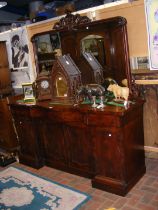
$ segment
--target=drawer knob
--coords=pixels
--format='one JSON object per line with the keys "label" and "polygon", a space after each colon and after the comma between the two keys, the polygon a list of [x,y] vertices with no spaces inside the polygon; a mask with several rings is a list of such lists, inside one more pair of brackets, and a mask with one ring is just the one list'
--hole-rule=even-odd
{"label": "drawer knob", "polygon": [[111,137],[113,135],[110,133],[108,133],[108,136]]}
{"label": "drawer knob", "polygon": [[22,124],[21,120],[20,123],[21,124]]}

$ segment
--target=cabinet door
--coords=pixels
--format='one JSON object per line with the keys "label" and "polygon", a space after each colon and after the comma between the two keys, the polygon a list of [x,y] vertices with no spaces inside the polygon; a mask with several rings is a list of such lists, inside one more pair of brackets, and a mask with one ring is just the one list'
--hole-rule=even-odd
{"label": "cabinet door", "polygon": [[124,162],[124,154],[122,142],[123,135],[121,131],[121,129],[111,129],[97,128],[93,128],[92,133],[92,137],[95,143],[95,150],[94,150],[96,162],[96,167],[97,175],[108,177],[113,179],[122,180],[124,177],[124,172],[123,168]]}
{"label": "cabinet door", "polygon": [[17,138],[13,124],[12,118],[11,115],[8,104],[9,100],[8,98],[5,98],[0,100],[0,147],[5,150],[10,151],[16,151],[18,148],[18,142]]}
{"label": "cabinet door", "polygon": [[15,124],[17,131],[19,139],[20,148],[19,157],[19,161],[24,164],[29,165],[36,168],[39,168],[43,166],[43,162],[42,158],[40,145],[40,141],[37,130],[37,123],[31,121],[31,119],[26,119],[20,118],[22,119],[17,119],[15,120]]}
{"label": "cabinet door", "polygon": [[4,96],[7,95],[11,94],[12,93],[11,82],[11,76],[9,68],[8,58],[6,46],[6,42],[2,41],[1,43],[0,41],[0,95]]}
{"label": "cabinet door", "polygon": [[90,138],[89,134],[88,129],[86,126],[82,125],[73,125],[69,126],[66,126],[65,131],[66,129],[66,139],[65,139],[67,147],[69,159],[69,166],[73,173],[77,172],[84,176],[91,177],[93,176],[94,172],[94,161],[92,149],[93,149],[93,143]]}
{"label": "cabinet door", "polygon": [[46,164],[60,169],[61,168],[65,166],[67,162],[67,158],[65,146],[64,140],[64,136],[63,125],[59,123],[58,123],[47,122],[43,124],[42,129],[42,136],[44,148],[44,155]]}

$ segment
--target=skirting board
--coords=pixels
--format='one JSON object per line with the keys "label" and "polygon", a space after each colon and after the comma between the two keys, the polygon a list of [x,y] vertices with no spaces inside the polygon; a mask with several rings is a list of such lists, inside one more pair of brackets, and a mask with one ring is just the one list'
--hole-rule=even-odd
{"label": "skirting board", "polygon": [[144,146],[145,152],[145,156],[149,158],[154,158],[158,159],[158,147]]}
{"label": "skirting board", "polygon": [[150,152],[154,152],[158,153],[158,147],[144,146],[145,151]]}

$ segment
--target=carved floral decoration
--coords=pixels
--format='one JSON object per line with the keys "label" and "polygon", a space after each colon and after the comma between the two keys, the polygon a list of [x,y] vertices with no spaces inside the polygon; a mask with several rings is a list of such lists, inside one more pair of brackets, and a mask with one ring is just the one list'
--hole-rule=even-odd
{"label": "carved floral decoration", "polygon": [[67,11],[66,14],[66,16],[60,19],[60,21],[56,23],[55,24],[53,28],[53,29],[58,30],[67,29],[71,30],[72,29],[76,26],[87,23],[91,22],[91,20],[86,16],[81,16],[78,14],[73,15],[70,11]]}

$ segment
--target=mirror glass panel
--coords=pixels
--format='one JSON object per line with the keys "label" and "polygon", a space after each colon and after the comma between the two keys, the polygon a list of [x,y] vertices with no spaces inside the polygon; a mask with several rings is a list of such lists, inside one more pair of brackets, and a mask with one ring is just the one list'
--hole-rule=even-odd
{"label": "mirror glass panel", "polygon": [[36,36],[35,41],[36,50],[37,54],[38,64],[39,73],[44,69],[48,71],[51,71],[52,67],[54,61],[56,56],[58,56],[62,54],[60,43],[59,33],[50,34],[52,33],[46,33],[44,34],[43,34]]}
{"label": "mirror glass panel", "polygon": [[64,76],[60,74],[61,75],[57,75],[55,82],[56,92],[56,96],[59,97],[67,97],[68,95],[68,87],[67,82]]}
{"label": "mirror glass panel", "polygon": [[104,44],[104,37],[103,37],[99,35],[96,35],[93,34],[89,35],[85,37],[81,40],[81,44],[80,46],[81,50],[81,54],[83,52],[88,52],[93,54],[97,59],[102,66],[106,65],[105,49]]}

